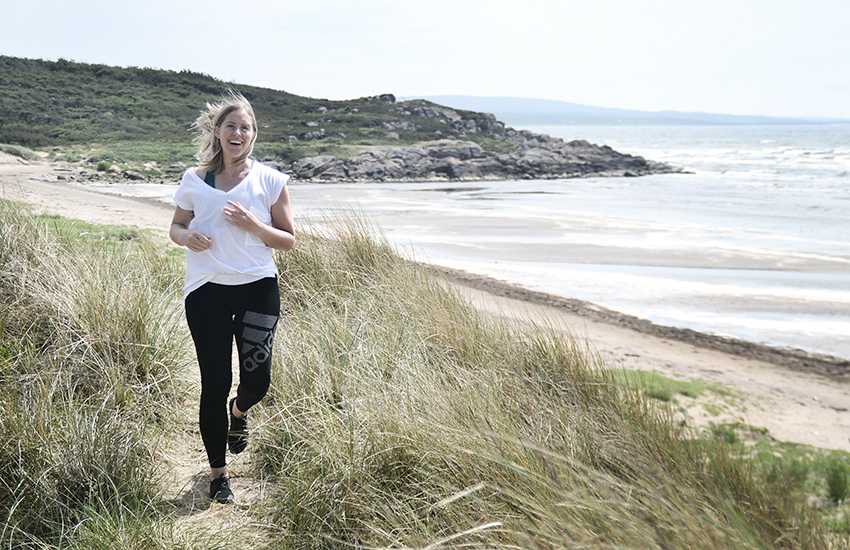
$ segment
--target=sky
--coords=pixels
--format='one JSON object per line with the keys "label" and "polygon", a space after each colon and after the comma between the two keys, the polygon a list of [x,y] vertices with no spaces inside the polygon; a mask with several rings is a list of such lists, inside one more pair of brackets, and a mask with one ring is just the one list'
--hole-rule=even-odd
{"label": "sky", "polygon": [[349,99],[392,92],[400,99],[436,95],[501,96],[558,100],[602,107],[652,111],[669,110],[747,115],[850,118],[850,0],[427,0],[297,0],[145,0],[0,0],[4,31],[0,35],[0,55],[28,58],[195,71],[229,82],[265,87],[316,98]]}

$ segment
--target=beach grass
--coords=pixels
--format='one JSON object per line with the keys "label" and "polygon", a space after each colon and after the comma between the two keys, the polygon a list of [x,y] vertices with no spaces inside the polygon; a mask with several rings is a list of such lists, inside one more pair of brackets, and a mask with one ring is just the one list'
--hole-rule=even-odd
{"label": "beach grass", "polygon": [[[655,399],[605,366],[594,351],[560,327],[518,324],[482,314],[429,271],[397,254],[376,228],[352,215],[327,232],[303,231],[293,252],[277,255],[283,301],[270,394],[252,412],[252,437],[243,474],[260,480],[264,496],[248,510],[266,548],[664,548],[668,549],[827,548],[825,529],[814,509],[805,505],[805,486],[780,469],[758,468],[754,456],[707,433],[698,433],[675,423],[672,403]],[[194,367],[180,302],[182,259],[160,240],[141,232],[79,226],[0,203],[0,387],[7,398],[0,417],[0,546],[18,548],[209,548],[239,545],[219,530],[184,529],[163,498],[162,452],[175,427],[174,415],[197,416],[186,396],[185,372]],[[837,533],[844,527],[839,516],[826,523]]]}
{"label": "beach grass", "polygon": [[4,405],[0,419],[0,480],[0,536],[3,547],[68,547],[68,540],[88,531],[96,511],[116,522],[122,510],[154,505],[160,494],[158,466],[160,459],[158,442],[167,431],[168,419],[181,394],[174,374],[186,359],[175,307],[175,280],[181,273],[148,239],[99,227],[88,233],[74,230],[77,225],[56,218],[33,216],[19,206],[2,203],[0,207],[0,342],[0,383]]}
{"label": "beach grass", "polygon": [[0,152],[21,158],[22,160],[35,161],[40,159],[39,155],[30,149],[20,146],[0,143]]}
{"label": "beach grass", "polygon": [[420,267],[399,257],[374,228],[349,224],[336,229],[333,239],[301,237],[297,249],[280,257],[284,309],[273,390],[264,403],[255,460],[275,491],[274,521],[281,547],[333,547],[341,542],[355,546],[408,547],[483,545],[489,548],[760,548],[788,539],[790,546],[819,548],[820,526],[790,493],[775,493],[758,479],[753,469],[715,438],[681,431],[671,420],[672,409],[653,400],[604,367],[592,351],[557,327],[519,327],[481,314]]}

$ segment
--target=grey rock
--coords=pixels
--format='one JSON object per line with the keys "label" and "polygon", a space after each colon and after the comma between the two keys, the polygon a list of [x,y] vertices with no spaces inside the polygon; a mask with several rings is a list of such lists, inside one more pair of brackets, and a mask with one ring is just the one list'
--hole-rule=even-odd
{"label": "grey rock", "polygon": [[383,94],[376,96],[372,96],[360,98],[361,100],[366,101],[377,101],[392,104],[396,102],[396,97],[392,94]]}
{"label": "grey rock", "polygon": [[477,158],[483,158],[485,155],[483,149],[477,144],[473,142],[449,140],[439,140],[432,142],[427,142],[423,145],[427,150],[429,155],[436,158],[442,158],[453,157],[462,160],[467,160]]}
{"label": "grey rock", "polygon": [[[605,145],[600,146],[581,140],[565,142],[561,139],[529,132],[510,130],[508,140],[517,148],[509,153],[490,155],[478,144],[471,141],[444,139],[404,147],[386,146],[369,147],[356,156],[343,160],[330,156],[312,157],[295,162],[289,171],[299,180],[332,181],[396,181],[567,178],[589,176],[636,176],[680,171],[665,164],[618,152]],[[406,108],[422,116],[439,117],[452,123],[458,123],[453,110],[427,105],[413,105]],[[301,139],[317,139],[320,137],[304,134]],[[466,119],[460,119],[462,124],[466,125]]]}
{"label": "grey rock", "polygon": [[332,156],[323,155],[325,156],[310,157],[299,160],[293,163],[291,171],[293,176],[297,178],[306,180],[318,178],[322,179],[341,178],[346,176],[342,160]]}

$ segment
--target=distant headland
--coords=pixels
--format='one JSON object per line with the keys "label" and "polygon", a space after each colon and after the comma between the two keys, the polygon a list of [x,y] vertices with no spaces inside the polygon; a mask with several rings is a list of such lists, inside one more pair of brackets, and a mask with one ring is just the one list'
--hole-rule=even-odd
{"label": "distant headland", "polygon": [[630,126],[635,125],[656,125],[677,126],[698,125],[702,126],[721,125],[787,125],[810,124],[849,124],[850,120],[837,118],[802,117],[781,117],[695,112],[686,112],[670,110],[656,111],[647,111],[600,107],[555,100],[490,96],[441,95],[416,97],[455,108],[492,113],[507,124],[531,126],[590,125]]}
{"label": "distant headland", "polygon": [[0,56],[0,77],[4,82],[4,97],[0,104],[0,143],[50,151],[52,158],[77,166],[74,178],[100,177],[167,178],[193,161],[188,128],[205,102],[217,99],[230,88],[244,94],[253,104],[260,126],[254,156],[287,172],[302,181],[402,181],[570,178],[596,176],[639,176],[680,171],[671,166],[581,140],[567,141],[508,127],[492,114],[446,107],[427,100],[398,101],[391,93],[343,101],[309,98],[270,89],[224,82],[208,75],[192,72],[86,64],[67,60],[49,61]]}

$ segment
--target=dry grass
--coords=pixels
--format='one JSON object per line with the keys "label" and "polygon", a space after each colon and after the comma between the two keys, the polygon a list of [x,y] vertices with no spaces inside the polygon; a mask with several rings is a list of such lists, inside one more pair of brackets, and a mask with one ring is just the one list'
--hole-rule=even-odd
{"label": "dry grass", "polygon": [[[393,547],[398,548],[657,548],[672,549],[826,548],[821,527],[786,483],[765,483],[724,444],[678,431],[668,407],[624,387],[587,348],[557,327],[516,328],[482,315],[421,268],[401,258],[369,225],[347,222],[336,227],[331,239],[302,234],[294,251],[279,256],[284,315],[278,330],[272,392],[252,414],[252,440],[245,474],[257,476],[266,496],[249,509],[269,548]],[[204,548],[229,546],[231,540],[180,530],[178,520],[164,511],[157,472],[161,440],[169,436],[171,414],[196,415],[183,407],[182,371],[191,360],[179,297],[182,265],[145,236],[99,230],[83,231],[60,220],[40,219],[4,206],[0,226],[0,385],[7,403],[0,417],[0,545],[17,548]]]}
{"label": "dry grass", "polygon": [[670,420],[670,410],[635,392],[624,391],[591,352],[553,326],[524,331],[483,316],[415,264],[402,260],[369,225],[342,224],[331,239],[302,237],[296,249],[281,258],[281,287],[287,314],[279,329],[273,393],[267,398],[255,461],[277,490],[273,521],[282,548],[334,547],[342,542],[355,546],[412,547],[480,545],[489,548],[824,548],[818,525],[796,500],[757,481],[746,463],[730,455],[725,446],[681,432]]}
{"label": "dry grass", "polygon": [[39,218],[5,204],[0,207],[0,330],[3,344],[0,354],[0,383],[5,405],[0,416],[0,516],[2,545],[67,546],[68,531],[99,518],[92,510],[132,510],[149,506],[158,497],[157,472],[158,446],[171,403],[180,397],[171,374],[180,366],[184,346],[176,331],[175,294],[168,281],[179,276],[151,243],[140,237],[128,242],[117,233],[82,234],[78,226],[53,218]]}

